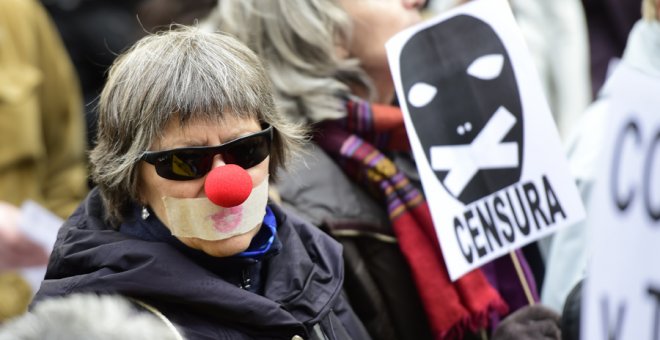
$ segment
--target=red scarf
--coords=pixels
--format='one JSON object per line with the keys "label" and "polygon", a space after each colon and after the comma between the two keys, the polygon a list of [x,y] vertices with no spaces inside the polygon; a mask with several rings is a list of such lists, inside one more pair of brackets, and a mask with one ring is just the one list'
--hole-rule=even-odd
{"label": "red scarf", "polygon": [[427,204],[421,193],[411,184],[409,180],[381,150],[394,151],[410,151],[401,112],[398,108],[378,105],[371,106],[368,102],[348,100],[345,105],[348,113],[346,118],[318,123],[315,142],[335,159],[349,177],[364,187],[386,204],[392,226],[401,250],[408,262],[435,339],[450,339],[461,338],[466,330],[474,331],[487,326],[489,313],[495,312],[503,316],[509,308],[497,292],[488,282],[480,270],[474,270],[452,283],[449,278]]}

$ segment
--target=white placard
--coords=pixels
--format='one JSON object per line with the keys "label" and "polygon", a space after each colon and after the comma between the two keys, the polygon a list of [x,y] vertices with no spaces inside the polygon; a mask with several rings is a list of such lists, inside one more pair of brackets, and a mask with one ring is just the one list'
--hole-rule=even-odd
{"label": "white placard", "polygon": [[506,0],[476,0],[468,3],[396,35],[387,44],[389,62],[411,144],[450,277],[453,281],[473,269],[519,247],[552,233],[561,227],[578,222],[584,218],[584,209],[576,187],[570,176],[555,124],[543,94],[538,76]]}
{"label": "white placard", "polygon": [[590,262],[583,296],[582,319],[582,339],[660,339],[660,271],[657,262],[660,257],[660,113],[660,79],[647,76],[620,63],[608,83],[610,106],[607,118],[609,122],[608,137],[604,143],[589,209],[588,228],[593,252]]}
{"label": "white placard", "polygon": [[[63,222],[63,220],[45,208],[33,201],[28,200],[23,203],[21,207],[21,217],[19,223],[20,230],[30,239],[41,246],[47,254],[51,253],[56,240],[58,231]],[[33,295],[37,292],[44,278],[47,267],[45,266],[38,266],[22,268],[20,271],[21,276],[31,285]]]}

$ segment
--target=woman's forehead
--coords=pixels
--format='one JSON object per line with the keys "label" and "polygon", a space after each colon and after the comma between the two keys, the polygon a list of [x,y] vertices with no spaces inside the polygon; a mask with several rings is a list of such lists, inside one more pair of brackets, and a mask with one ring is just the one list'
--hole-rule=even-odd
{"label": "woman's forehead", "polygon": [[247,117],[239,117],[232,115],[227,115],[216,118],[203,117],[193,118],[182,122],[178,119],[172,119],[166,124],[161,133],[152,144],[152,149],[161,149],[188,146],[199,146],[219,144],[234,139],[243,135],[259,131],[261,128],[259,121],[255,118]]}
{"label": "woman's forehead", "polygon": [[203,124],[208,123],[217,124],[234,123],[243,120],[257,120],[260,115],[256,112],[258,108],[239,108],[235,109],[224,107],[217,108],[213,107],[200,107],[193,111],[187,112],[176,112],[168,118],[164,125],[177,124],[182,127],[185,127],[191,124]]}

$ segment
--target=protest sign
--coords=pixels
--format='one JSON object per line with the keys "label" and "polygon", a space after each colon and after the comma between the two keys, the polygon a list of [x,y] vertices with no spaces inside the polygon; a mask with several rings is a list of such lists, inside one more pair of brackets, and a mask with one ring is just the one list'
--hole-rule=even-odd
{"label": "protest sign", "polygon": [[609,137],[602,143],[603,151],[590,202],[587,224],[589,230],[591,255],[583,296],[582,321],[582,339],[660,339],[660,272],[655,261],[660,257],[660,115],[657,110],[660,106],[660,79],[644,75],[621,63],[608,81],[608,110],[607,115]]}
{"label": "protest sign", "polygon": [[411,144],[450,277],[453,281],[473,269],[510,251],[551,233],[563,226],[578,222],[584,217],[584,210],[574,182],[569,175],[567,162],[562,151],[558,133],[542,91],[538,76],[506,0],[480,0],[470,2],[400,33],[387,42],[388,58]]}

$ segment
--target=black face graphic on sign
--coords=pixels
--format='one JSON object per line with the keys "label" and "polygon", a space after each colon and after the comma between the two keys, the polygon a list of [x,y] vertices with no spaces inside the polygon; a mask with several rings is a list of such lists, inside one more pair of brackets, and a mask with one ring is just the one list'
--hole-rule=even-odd
{"label": "black face graphic on sign", "polygon": [[510,59],[500,39],[488,24],[472,16],[460,15],[419,32],[406,43],[400,56],[401,75],[406,101],[415,129],[436,176],[452,196],[467,204],[517,182],[520,178],[523,152],[523,121],[520,97]]}

